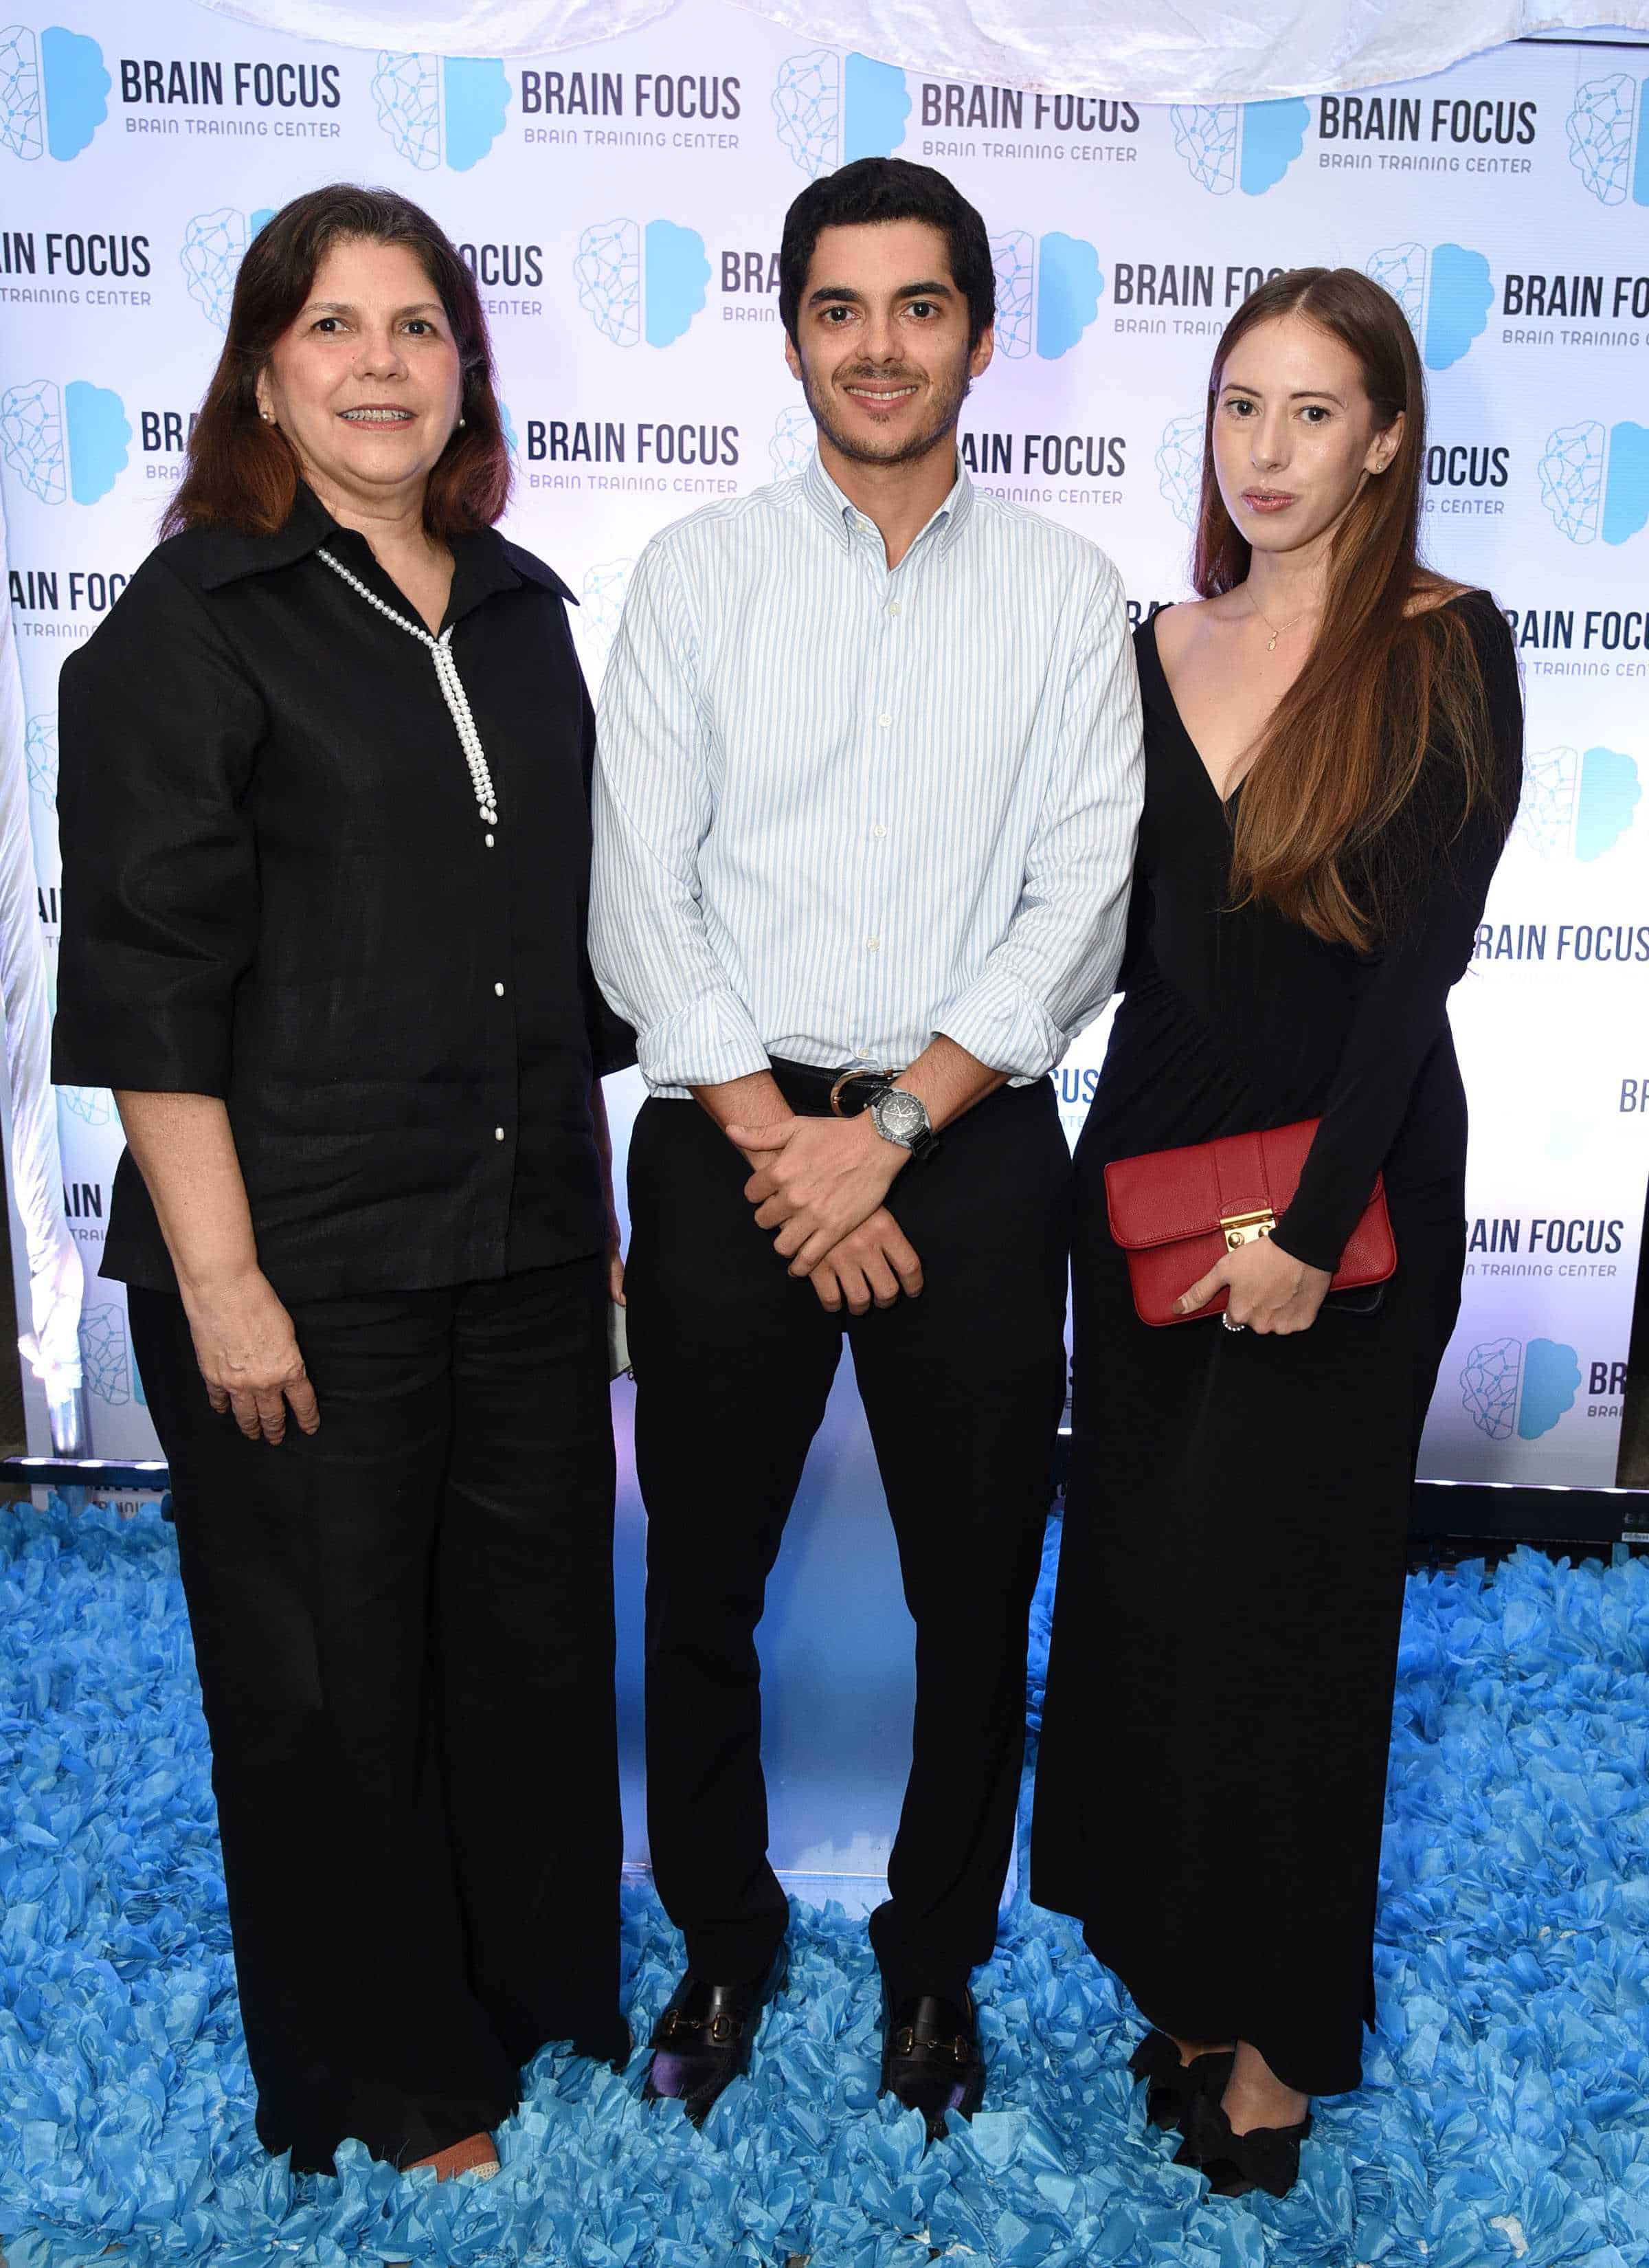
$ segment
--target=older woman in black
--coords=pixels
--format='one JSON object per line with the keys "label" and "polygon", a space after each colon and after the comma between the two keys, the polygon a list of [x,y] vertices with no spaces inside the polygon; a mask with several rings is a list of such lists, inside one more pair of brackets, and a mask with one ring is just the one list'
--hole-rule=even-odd
{"label": "older woman in black", "polygon": [[[1212,376],[1195,582],[1203,601],[1159,614],[1137,632],[1148,774],[1121,1006],[1078,1155],[1074,1442],[1036,1797],[1032,1895],[1082,1918],[1088,1945],[1119,1975],[1154,2027],[1134,2057],[1153,2120],[1183,2128],[1181,2154],[1224,2193],[1291,2186],[1313,2096],[1358,2085],[1412,1473],[1426,1407],[1457,1310],[1464,1251],[1465,1106],[1445,1005],[1463,969],[1520,785],[1521,707],[1510,635],[1489,595],[1449,585],[1417,565],[1424,379],[1402,311],[1360,274],[1315,269],[1285,275],[1247,301],[1222,338]],[[1298,1191],[1270,1236],[1230,1254],[1180,1301],[1187,1315],[1226,1288],[1225,1318],[1147,1327],[1107,1221],[1107,1161],[1314,1118],[1321,1121]],[[1378,1292],[1330,1292],[1331,1276],[1383,1170],[1398,1271]]]}
{"label": "older woman in black", "polygon": [[399,2163],[487,2174],[525,2062],[551,2038],[621,2058],[611,1558],[613,1486],[605,1322],[618,1276],[598,1075],[629,1057],[593,991],[584,953],[593,725],[555,573],[494,531],[509,477],[482,313],[470,274],[431,220],[394,195],[331,188],[296,200],[253,241],[165,540],[62,679],[61,777],[65,914],[54,1075],[114,1088],[126,1130],[103,1270],[128,1283],[133,1344],[172,1474],[180,1560],[208,1719],[239,1982],[262,2141],[301,2169],[326,2169],[345,2136]]}

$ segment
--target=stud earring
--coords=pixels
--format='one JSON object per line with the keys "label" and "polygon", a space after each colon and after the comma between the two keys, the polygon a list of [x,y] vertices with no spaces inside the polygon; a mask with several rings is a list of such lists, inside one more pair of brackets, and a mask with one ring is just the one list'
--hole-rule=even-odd
{"label": "stud earring", "polygon": [[461,429],[467,426],[467,420],[461,414],[457,424]]}

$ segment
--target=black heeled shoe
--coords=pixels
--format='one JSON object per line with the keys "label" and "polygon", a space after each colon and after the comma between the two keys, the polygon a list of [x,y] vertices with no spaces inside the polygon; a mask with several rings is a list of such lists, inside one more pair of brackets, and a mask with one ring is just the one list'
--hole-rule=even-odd
{"label": "black heeled shoe", "polygon": [[1149,2124],[1167,2130],[1182,2124],[1189,2099],[1198,2091],[1220,2095],[1234,2064],[1234,2051],[1211,2051],[1196,2056],[1189,2065],[1182,2062],[1177,2043],[1171,2036],[1153,2028],[1137,2045],[1128,2066],[1134,2079],[1146,2081],[1146,2115]]}
{"label": "black heeled shoe", "polygon": [[762,2009],[783,1990],[787,1979],[787,1952],[782,1943],[767,1974],[758,1980],[730,1985],[711,1984],[688,1971],[662,2013],[649,2042],[654,2052],[643,2093],[645,2101],[680,2100],[689,2122],[699,2127],[726,2086],[747,2070]]}
{"label": "black heeled shoe", "polygon": [[1209,2181],[1211,2194],[1237,2198],[1257,2188],[1277,2198],[1287,2195],[1299,2177],[1301,2145],[1313,2130],[1309,2113],[1299,2124],[1285,2128],[1256,2128],[1241,2134],[1234,2133],[1219,2097],[1198,2093],[1189,2102],[1183,2129],[1185,2136],[1174,2161],[1199,2169]]}
{"label": "black heeled shoe", "polygon": [[880,2094],[892,2091],[904,2106],[922,2113],[930,2142],[944,2139],[947,2132],[946,2115],[950,2109],[970,2119],[983,2101],[985,2073],[976,2034],[976,2011],[971,1994],[964,1992],[964,2006],[934,1995],[910,1996],[892,2003],[884,1984],[882,2049]]}

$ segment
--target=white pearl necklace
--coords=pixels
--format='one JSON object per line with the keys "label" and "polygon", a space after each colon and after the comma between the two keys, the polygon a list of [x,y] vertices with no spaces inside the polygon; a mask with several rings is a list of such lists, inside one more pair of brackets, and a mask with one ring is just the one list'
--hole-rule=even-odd
{"label": "white pearl necklace", "polygon": [[497,825],[496,795],[489,767],[462,682],[450,650],[451,625],[437,637],[393,608],[323,548],[317,556],[382,615],[428,648],[466,760],[482,818],[489,828]]}

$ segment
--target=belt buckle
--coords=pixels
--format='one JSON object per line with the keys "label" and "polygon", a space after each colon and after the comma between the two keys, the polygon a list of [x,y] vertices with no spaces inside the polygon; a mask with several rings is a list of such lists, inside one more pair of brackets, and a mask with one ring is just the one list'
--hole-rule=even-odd
{"label": "belt buckle", "polygon": [[843,1108],[842,1100],[844,1090],[856,1082],[889,1083],[900,1074],[896,1071],[870,1067],[859,1067],[848,1070],[836,1078],[830,1090],[829,1108],[831,1115],[844,1118],[851,1114]]}

